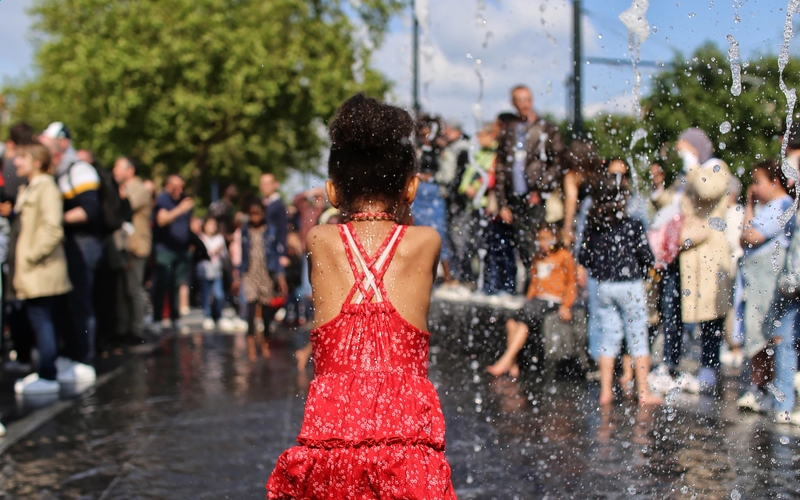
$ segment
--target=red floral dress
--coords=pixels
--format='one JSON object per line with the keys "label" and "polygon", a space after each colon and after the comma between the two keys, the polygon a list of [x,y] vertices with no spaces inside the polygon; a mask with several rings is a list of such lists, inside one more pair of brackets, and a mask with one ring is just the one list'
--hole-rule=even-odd
{"label": "red floral dress", "polygon": [[438,396],[427,376],[429,334],[415,327],[402,318],[388,299],[382,278],[407,227],[395,225],[375,255],[370,258],[349,223],[338,227],[356,282],[337,316],[312,332],[316,376],[309,386],[303,425],[296,446],[284,451],[266,485],[269,499],[454,499],[450,467],[445,458],[445,425]]}

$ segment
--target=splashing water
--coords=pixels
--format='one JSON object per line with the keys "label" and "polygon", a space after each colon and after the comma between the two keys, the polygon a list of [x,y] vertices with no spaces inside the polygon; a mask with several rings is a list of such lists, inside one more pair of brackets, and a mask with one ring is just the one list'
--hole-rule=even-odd
{"label": "splashing water", "polygon": [[650,35],[650,26],[645,17],[647,11],[649,7],[649,0],[633,0],[631,6],[620,14],[619,18],[628,31],[628,44],[634,75],[634,85],[633,89],[634,103],[634,111],[638,117],[641,113],[641,106],[639,101],[641,94],[641,74],[638,65],[641,59],[640,49],[642,45]]}
{"label": "splashing water", "polygon": [[638,128],[632,133],[629,149],[629,156],[626,158],[630,169],[631,176],[631,180],[634,192],[638,192],[639,187],[637,171],[634,165],[633,156],[633,150],[636,144],[647,137],[648,133],[644,128]]}
{"label": "splashing water", "polygon": [[[789,0],[786,13],[783,42],[780,49],[778,61],[779,67],[779,85],[787,100],[786,131],[791,130],[794,110],[797,100],[796,88],[789,89],[784,80],[784,71],[789,61],[789,54],[790,44],[793,37],[793,16],[800,11],[800,0]],[[786,161],[786,151],[790,134],[786,133],[783,138],[781,146],[781,152],[782,170],[788,179],[792,179],[797,184],[800,180],[800,173]],[[785,213],[780,216],[779,222],[782,227],[793,217],[797,210],[799,201],[795,198],[792,205]]]}
{"label": "splashing water", "polygon": [[723,121],[725,122],[721,123],[719,129],[721,134],[725,134],[731,131],[732,130],[732,126],[730,122],[728,121]]}
{"label": "splashing water", "polygon": [[742,90],[741,79],[741,70],[739,46],[738,41],[731,35],[727,35],[726,39],[729,43],[728,58],[730,63],[732,76],[731,93],[735,96],[739,96]]}
{"label": "splashing water", "polygon": [[782,402],[786,400],[786,395],[781,391],[771,382],[770,382],[766,384],[766,388],[770,391],[778,402]]}
{"label": "splashing water", "polygon": [[725,220],[719,217],[713,217],[708,220],[710,227],[714,230],[721,232],[725,231],[727,227],[727,224]]}

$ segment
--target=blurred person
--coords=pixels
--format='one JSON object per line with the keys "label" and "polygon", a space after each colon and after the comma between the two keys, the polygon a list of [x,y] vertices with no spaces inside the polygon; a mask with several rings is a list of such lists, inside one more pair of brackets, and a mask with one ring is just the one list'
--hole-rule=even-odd
{"label": "blurred person", "polygon": [[744,310],[743,321],[744,327],[743,352],[749,377],[749,387],[737,401],[738,408],[759,411],[765,409],[767,391],[774,352],[769,334],[770,330],[765,324],[768,312],[775,297],[778,271],[773,267],[775,262],[784,264],[787,249],[794,230],[794,217],[785,222],[781,217],[792,206],[793,200],[786,177],[777,161],[771,159],[760,162],[754,166],[752,173],[753,182],[747,191],[747,198],[741,242],[744,253],[741,263],[739,282],[741,286]]}
{"label": "blurred person", "polygon": [[209,217],[213,217],[218,223],[219,232],[224,238],[228,246],[232,241],[234,232],[236,228],[236,204],[239,196],[237,188],[235,184],[231,183],[226,186],[220,199],[214,202],[209,206],[208,213]]}
{"label": "blurred person", "polygon": [[505,124],[500,133],[497,155],[496,190],[501,219],[514,227],[514,245],[526,270],[530,268],[534,243],[532,231],[545,220],[545,198],[560,185],[562,180],[558,159],[564,147],[558,127],[538,115],[533,106],[533,97],[529,88],[520,84],[511,90],[512,103],[518,114],[515,119]]}
{"label": "blurred person", "polygon": [[51,155],[47,147],[36,142],[22,147],[14,162],[19,176],[27,179],[27,186],[22,188],[16,201],[15,211],[20,221],[20,232],[16,247],[16,268],[14,278],[14,287],[17,298],[25,301],[25,309],[35,335],[39,356],[39,366],[38,370],[15,383],[15,393],[22,395],[51,394],[60,392],[58,372],[63,368],[71,370],[70,366],[57,366],[58,347],[55,326],[56,298],[67,293],[71,290],[63,244],[64,239],[62,194],[49,172],[51,167]]}
{"label": "blurred person", "polygon": [[288,229],[287,210],[279,192],[280,184],[272,173],[265,173],[260,177],[259,187],[263,197],[262,202],[264,205],[266,213],[266,223],[276,231],[276,241],[278,246],[278,250],[281,256],[286,256],[286,238]]}
{"label": "blurred person", "polygon": [[285,268],[285,273],[288,290],[288,301],[286,305],[286,319],[289,324],[293,323],[299,326],[304,325],[307,319],[306,315],[309,308],[304,296],[302,288],[305,255],[300,235],[297,231],[290,231],[287,236],[287,254],[288,264]]}
{"label": "blurred person", "polygon": [[[581,244],[585,222],[585,216],[591,203],[590,192],[592,183],[591,179],[607,167],[597,153],[590,142],[575,139],[563,153],[562,162],[566,172],[563,179],[564,203],[564,222],[560,236],[564,243],[577,251]],[[628,166],[624,166],[625,172]]]}
{"label": "blurred person", "polygon": [[126,237],[124,247],[126,255],[125,262],[118,285],[117,293],[118,333],[123,337],[130,336],[134,340],[141,341],[145,336],[144,326],[146,310],[146,292],[144,288],[145,271],[152,248],[152,230],[150,225],[152,210],[151,196],[145,188],[143,181],[138,175],[138,161],[130,157],[120,157],[115,162],[112,173],[119,187],[120,197],[130,217],[123,225],[123,230]]}
{"label": "blurred person", "polygon": [[20,220],[12,212],[19,190],[26,184],[27,178],[17,175],[14,160],[20,148],[33,142],[34,130],[28,123],[20,122],[10,128],[3,155],[2,170],[2,184],[0,194],[0,251],[4,247],[3,239],[7,230],[8,239],[4,258],[0,258],[0,262],[4,262],[2,278],[3,302],[5,314],[0,314],[0,318],[8,325],[16,359],[5,362],[3,367],[6,371],[27,372],[31,370],[31,352],[33,347],[34,335],[30,327],[24,307],[24,302],[16,299],[13,286],[13,281],[15,266],[15,248],[20,229]]}
{"label": "blurred person", "polygon": [[[740,238],[744,222],[745,208],[740,204],[739,199],[742,193],[742,182],[731,174],[729,181],[727,207],[725,215],[725,235],[731,251],[730,256],[730,274],[735,278],[738,274],[739,263],[744,253],[741,244]],[[734,305],[738,302],[734,296],[726,321],[726,334],[725,339],[729,349],[720,353],[720,362],[725,365],[738,367],[742,364],[743,358],[741,350],[742,339],[740,322],[736,317],[741,316]]]}
{"label": "blurred person", "polygon": [[203,223],[199,237],[204,247],[207,258],[197,263],[196,274],[201,286],[201,304],[204,316],[203,329],[209,332],[214,329],[221,317],[222,308],[225,298],[223,287],[223,260],[228,256],[227,247],[224,236],[219,233],[217,219],[208,216]]}
{"label": "blurred person", "polygon": [[578,260],[596,282],[596,287],[588,292],[597,298],[589,304],[589,322],[596,326],[589,328],[589,351],[599,365],[601,386],[599,400],[600,406],[613,403],[613,382],[615,361],[620,352],[620,345],[623,335],[627,341],[627,349],[633,363],[639,405],[661,404],[663,400],[650,392],[647,379],[650,369],[650,359],[644,279],[654,260],[641,222],[626,215],[628,195],[624,175],[610,170],[595,179],[591,192],[592,202],[583,243],[579,252]]}
{"label": "blurred person", "polygon": [[76,151],[76,155],[78,159],[87,163],[94,165],[95,163],[95,155],[91,150],[81,149]]}
{"label": "blurred person", "polygon": [[473,258],[477,249],[475,239],[477,222],[476,213],[468,206],[470,200],[458,189],[465,171],[470,161],[469,154],[470,144],[469,139],[463,132],[461,124],[453,121],[445,121],[443,135],[445,144],[440,153],[439,167],[435,175],[435,180],[439,186],[446,205],[447,233],[452,250],[450,262],[450,270],[454,282],[472,289],[477,279],[473,267]]}
{"label": "blurred person", "polygon": [[93,364],[96,348],[96,321],[93,298],[96,269],[103,256],[103,225],[102,202],[100,192],[101,180],[94,166],[78,158],[72,143],[70,132],[62,122],[52,122],[39,136],[39,140],[49,149],[55,169],[55,178],[63,197],[63,220],[65,235],[64,248],[67,261],[67,268],[72,289],[67,298],[67,308],[63,310],[69,323],[64,343],[65,357],[59,359],[60,367],[58,377],[60,382],[91,382],[95,380],[96,374]]}
{"label": "blurred person", "polygon": [[559,240],[557,229],[548,225],[544,225],[537,231],[537,251],[530,271],[531,277],[525,304],[517,313],[514,318],[508,320],[506,324],[507,348],[497,362],[486,369],[491,375],[498,376],[508,373],[513,379],[519,376],[519,366],[517,362],[517,356],[527,340],[530,331],[541,332],[542,324],[546,315],[557,311],[562,322],[572,321],[572,307],[577,297],[576,264],[572,255]]}
{"label": "blurred person", "polygon": [[416,197],[411,208],[415,226],[428,226],[434,228],[441,237],[442,243],[440,261],[444,275],[444,282],[449,285],[452,281],[450,262],[452,256],[447,231],[446,204],[435,181],[435,176],[439,168],[439,155],[441,150],[437,140],[439,128],[438,121],[424,115],[417,122],[417,144],[416,153],[419,163],[419,184]]}
{"label": "blurred person", "polygon": [[685,159],[687,150],[693,155],[698,155],[694,164],[686,163],[685,186],[680,204],[680,211],[683,217],[679,240],[682,244],[679,254],[682,320],[684,324],[695,324],[700,330],[701,350],[700,367],[697,374],[697,383],[685,388],[691,391],[713,391],[719,379],[721,345],[725,332],[725,319],[732,301],[733,277],[731,270],[731,250],[725,232],[711,226],[714,220],[725,221],[729,197],[728,192],[731,176],[727,164],[721,160],[712,156],[702,162],[691,138],[683,138],[676,143],[676,149]]}
{"label": "blurred person", "polygon": [[166,180],[163,191],[156,199],[154,214],[153,244],[155,256],[155,274],[152,292],[153,314],[153,323],[160,322],[163,318],[163,310],[165,295],[169,295],[169,306],[171,326],[174,331],[180,331],[180,306],[179,302],[180,288],[188,277],[190,258],[189,246],[190,242],[190,223],[195,203],[193,198],[184,195],[185,182],[179,174],[170,174]]}
{"label": "blurred person", "polygon": [[288,291],[283,267],[280,263],[281,251],[278,235],[278,228],[272,226],[266,221],[264,207],[261,201],[253,200],[248,204],[249,221],[241,229],[241,259],[239,272],[246,308],[248,328],[247,332],[248,356],[251,361],[256,361],[256,310],[260,305],[264,324],[264,337],[261,342],[262,357],[269,358],[271,354],[267,338],[270,323],[280,307],[277,299],[286,298]]}

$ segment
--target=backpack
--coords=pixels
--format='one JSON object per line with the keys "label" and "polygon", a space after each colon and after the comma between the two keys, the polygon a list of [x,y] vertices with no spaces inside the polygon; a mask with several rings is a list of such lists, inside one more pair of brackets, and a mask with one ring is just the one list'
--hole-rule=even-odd
{"label": "backpack", "polygon": [[[124,221],[122,201],[119,194],[119,187],[113,176],[112,171],[92,165],[100,180],[100,185],[98,190],[100,195],[102,212],[101,216],[102,228],[103,234],[111,234],[121,228]],[[72,162],[66,170],[67,180],[71,184],[70,172],[72,167],[76,162]]]}

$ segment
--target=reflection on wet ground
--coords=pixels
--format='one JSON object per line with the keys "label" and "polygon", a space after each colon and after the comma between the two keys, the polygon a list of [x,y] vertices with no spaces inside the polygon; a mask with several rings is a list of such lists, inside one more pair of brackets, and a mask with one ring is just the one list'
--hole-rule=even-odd
{"label": "reflection on wet ground", "polygon": [[[558,382],[538,381],[534,372],[517,381],[490,378],[483,369],[500,348],[503,317],[491,322],[488,311],[434,307],[430,378],[438,388],[447,421],[447,454],[453,469],[453,480],[460,499],[595,498],[792,498],[800,496],[800,431],[776,426],[764,416],[738,413],[734,404],[738,386],[730,380],[719,397],[675,397],[668,408],[645,410],[623,400],[607,411],[596,408],[597,384],[562,374]],[[0,455],[0,498],[264,498],[264,485],[278,455],[293,443],[300,426],[308,377],[297,374],[289,347],[276,347],[273,359],[248,363],[244,337],[194,333],[169,342],[161,353],[132,359],[124,372]]]}

